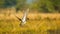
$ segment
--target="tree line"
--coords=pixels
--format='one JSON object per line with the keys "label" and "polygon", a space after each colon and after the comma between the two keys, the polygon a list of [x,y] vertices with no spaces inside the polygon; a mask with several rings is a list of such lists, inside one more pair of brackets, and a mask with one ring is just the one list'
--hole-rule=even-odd
{"label": "tree line", "polygon": [[33,10],[34,9],[39,11],[40,12],[49,13],[47,12],[52,13],[57,13],[55,12],[60,13],[60,0],[32,0],[32,3],[28,4],[27,1],[28,0],[0,0],[0,8],[5,8],[14,6],[15,8],[20,9],[22,8],[22,10],[25,6],[25,8],[28,7],[32,9]]}

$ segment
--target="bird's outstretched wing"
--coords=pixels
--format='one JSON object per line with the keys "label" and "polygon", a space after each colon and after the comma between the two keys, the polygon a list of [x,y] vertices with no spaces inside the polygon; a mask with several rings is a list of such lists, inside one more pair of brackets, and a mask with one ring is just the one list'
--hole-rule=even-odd
{"label": "bird's outstretched wing", "polygon": [[20,17],[14,16],[20,21],[22,21],[22,19],[18,18]]}

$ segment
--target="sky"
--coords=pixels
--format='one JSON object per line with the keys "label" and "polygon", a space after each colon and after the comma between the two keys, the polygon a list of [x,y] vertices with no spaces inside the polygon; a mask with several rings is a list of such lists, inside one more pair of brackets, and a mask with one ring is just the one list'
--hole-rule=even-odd
{"label": "sky", "polygon": [[27,4],[31,4],[33,0],[27,0],[26,4],[27,2]]}

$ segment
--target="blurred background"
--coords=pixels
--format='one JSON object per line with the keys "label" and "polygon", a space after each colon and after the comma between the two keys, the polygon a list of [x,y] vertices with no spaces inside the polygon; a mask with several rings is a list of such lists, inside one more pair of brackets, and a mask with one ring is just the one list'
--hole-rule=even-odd
{"label": "blurred background", "polygon": [[[0,0],[0,34],[60,34],[60,0]],[[27,16],[28,20],[26,21],[27,23],[22,27],[18,24],[22,23],[16,18],[16,16],[21,19],[22,19],[24,13],[29,7],[29,12]]]}
{"label": "blurred background", "polygon": [[[17,10],[15,9],[17,9],[21,10],[28,7],[32,10],[31,11],[35,10],[39,12],[48,13],[60,13],[60,0],[0,0],[0,9],[7,9],[8,8]],[[13,7],[15,8],[12,8]],[[0,12],[1,12],[1,11],[0,10]]]}

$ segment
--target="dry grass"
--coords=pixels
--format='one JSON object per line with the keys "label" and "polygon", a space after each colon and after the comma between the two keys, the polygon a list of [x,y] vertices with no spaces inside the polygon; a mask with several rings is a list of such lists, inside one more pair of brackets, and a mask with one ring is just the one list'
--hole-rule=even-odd
{"label": "dry grass", "polygon": [[[56,14],[55,12],[55,14],[51,14],[47,13],[49,14],[45,13],[46,14],[42,13],[29,13],[28,17],[29,19],[26,24],[22,27],[18,24],[20,24],[20,22],[15,16],[15,15],[19,17],[20,18],[22,18],[23,13],[22,15],[22,13],[19,13],[15,14],[13,16],[13,14],[10,16],[6,16],[2,14],[0,14],[0,34],[47,34],[47,31],[48,33],[49,34],[48,30],[49,32],[50,30],[53,31],[58,29],[59,31],[60,29],[60,14]],[[55,31],[55,33],[56,33],[56,32]]]}

